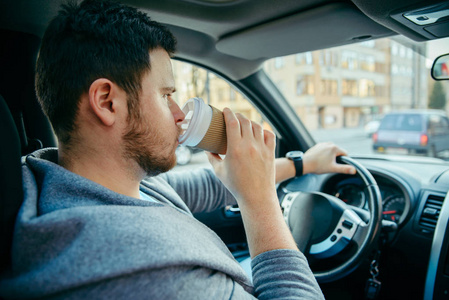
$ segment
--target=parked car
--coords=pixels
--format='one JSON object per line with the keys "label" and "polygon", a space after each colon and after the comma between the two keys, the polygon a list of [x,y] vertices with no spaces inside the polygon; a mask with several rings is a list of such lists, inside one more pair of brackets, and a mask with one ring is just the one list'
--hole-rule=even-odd
{"label": "parked car", "polygon": [[449,150],[449,119],[443,111],[435,110],[411,110],[409,111],[394,112],[386,115],[382,120],[377,131],[373,136],[373,149],[379,153],[412,154],[425,155],[433,157],[437,157],[440,152]]}
{"label": "parked car", "polygon": [[380,120],[376,120],[378,119],[370,121],[364,126],[364,130],[365,134],[369,137],[373,137],[372,136],[378,129],[380,124]]}
{"label": "parked car", "polygon": [[[124,3],[137,7],[157,21],[165,24],[177,38],[178,50],[173,58],[174,73],[178,76],[176,98],[180,102],[204,92],[213,105],[229,106],[253,119],[257,112],[277,135],[276,157],[283,157],[290,150],[306,151],[315,144],[316,137],[311,134],[313,129],[353,128],[359,124],[362,113],[382,112],[381,107],[394,104],[388,96],[399,90],[399,100],[404,101],[402,94],[415,95],[421,84],[427,87],[429,70],[425,68],[425,59],[412,49],[420,49],[419,53],[449,53],[447,20],[447,1],[438,0],[378,1],[353,0],[287,1],[257,0],[118,0]],[[378,299],[446,299],[449,285],[448,267],[449,239],[449,163],[441,159],[422,157],[373,156],[370,142],[367,153],[351,159],[359,166],[360,175],[326,174],[320,175],[310,174],[279,184],[278,193],[284,213],[297,195],[325,195],[345,207],[350,214],[357,214],[369,225],[371,237],[360,242],[339,237],[344,228],[322,231],[322,237],[305,241],[311,246],[304,251],[326,299],[366,299],[367,284],[374,278],[382,283]],[[0,1],[0,94],[8,105],[0,111],[10,110],[16,123],[11,130],[2,129],[0,154],[0,209],[2,276],[12,274],[7,265],[12,259],[12,235],[16,215],[21,205],[20,157],[42,147],[57,147],[53,129],[37,104],[34,88],[34,68],[40,42],[47,25],[66,0]],[[394,113],[383,122],[374,138],[377,151],[387,152],[393,150],[434,155],[445,147],[443,135],[447,141],[447,118],[441,113]],[[237,260],[249,255],[242,219],[237,207],[227,207],[200,214],[194,214],[196,218],[215,231]],[[358,130],[358,136],[343,135],[341,147],[351,144],[361,148],[358,138],[363,135]],[[316,244],[332,246],[338,239],[339,247],[323,256],[317,255]],[[36,278],[36,285],[50,288],[52,283],[27,272],[27,278]],[[323,218],[310,221],[310,227],[325,223],[332,218]],[[13,134],[20,135],[20,146],[11,148]],[[90,275],[75,273],[70,268],[61,270],[79,278]],[[204,84],[220,81],[213,98],[214,89]],[[201,65],[206,77],[193,82],[191,78],[199,78]],[[301,70],[301,74],[284,72],[295,67]],[[71,224],[77,231],[82,231],[75,219]],[[224,88],[223,82],[236,89],[231,92]],[[434,11],[444,13],[440,18],[431,16]],[[58,291],[53,291],[55,297],[65,297]],[[432,40],[443,42],[437,46],[432,46]],[[423,67],[411,73],[413,66]],[[90,264],[87,256],[82,265]],[[176,69],[177,62],[184,64]],[[215,269],[210,276],[217,276]]]}

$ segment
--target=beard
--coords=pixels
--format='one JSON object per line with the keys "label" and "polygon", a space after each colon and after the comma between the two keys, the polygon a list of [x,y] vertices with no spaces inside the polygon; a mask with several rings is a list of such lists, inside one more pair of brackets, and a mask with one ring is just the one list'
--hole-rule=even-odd
{"label": "beard", "polygon": [[[176,147],[176,140],[172,141],[168,140],[163,130],[157,128],[157,124],[151,125],[151,122],[139,112],[133,116],[130,116],[126,130],[122,138],[124,145],[124,154],[125,158],[134,160],[146,174],[148,176],[154,176],[168,171],[176,165],[176,157],[175,153]],[[179,129],[175,138],[179,137]]]}

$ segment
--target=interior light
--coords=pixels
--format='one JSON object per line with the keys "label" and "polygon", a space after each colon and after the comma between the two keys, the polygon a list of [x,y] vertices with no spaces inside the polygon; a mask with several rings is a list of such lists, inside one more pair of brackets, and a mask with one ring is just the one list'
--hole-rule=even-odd
{"label": "interior light", "polygon": [[437,5],[431,6],[421,9],[404,14],[403,16],[412,22],[416,24],[421,26],[426,25],[437,23],[438,21],[446,19],[449,15],[449,3],[445,2],[447,3],[442,3]]}

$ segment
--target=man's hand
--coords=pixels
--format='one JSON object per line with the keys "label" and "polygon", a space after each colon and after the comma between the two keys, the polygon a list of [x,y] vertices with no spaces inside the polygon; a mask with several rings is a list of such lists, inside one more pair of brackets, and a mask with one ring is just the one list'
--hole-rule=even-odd
{"label": "man's hand", "polygon": [[228,109],[223,110],[226,126],[228,144],[226,156],[223,160],[219,155],[208,153],[209,159],[218,177],[235,196],[239,205],[248,241],[251,258],[261,253],[276,249],[290,249],[297,250],[296,244],[283,218],[275,188],[275,137],[273,133],[265,130],[258,124],[252,122],[240,114],[236,115]]}
{"label": "man's hand", "polygon": [[239,201],[246,202],[256,200],[255,197],[268,193],[273,196],[275,189],[275,183],[274,179],[275,169],[275,135],[271,132],[263,129],[261,125],[252,122],[241,114],[235,114],[230,110],[226,108],[223,111],[226,124],[227,139],[228,143],[226,156],[223,160],[219,155],[208,153],[210,163],[212,164],[216,174],[220,179]]}
{"label": "man's hand", "polygon": [[[354,167],[349,165],[339,164],[336,161],[337,156],[347,155],[347,152],[332,143],[318,143],[306,152],[303,157],[303,174],[313,173],[317,174],[332,173],[355,174],[356,171]],[[276,181],[277,183],[288,179],[294,177],[296,173],[294,162],[286,158],[278,158],[276,161]]]}
{"label": "man's hand", "polygon": [[336,163],[336,156],[347,155],[346,151],[340,148],[332,143],[328,142],[326,143],[319,143],[314,146],[307,151],[305,153],[303,158],[304,174],[311,173],[319,174],[328,173],[334,173],[353,174],[357,173],[354,167],[349,165],[341,164]]}

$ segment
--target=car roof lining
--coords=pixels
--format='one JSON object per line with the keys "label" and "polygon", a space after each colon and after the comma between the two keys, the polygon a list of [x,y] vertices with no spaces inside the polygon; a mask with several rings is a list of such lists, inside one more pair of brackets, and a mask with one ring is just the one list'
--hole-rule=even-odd
{"label": "car roof lining", "polygon": [[[249,60],[269,58],[320,49],[324,43],[329,47],[358,42],[364,40],[393,35],[393,32],[369,19],[350,3],[332,3],[287,17],[257,26],[241,32],[224,37],[217,42],[217,49],[224,53],[242,57]],[[271,39],[263,38],[270,35]],[[323,34],[316,35],[317,31]],[[247,44],[253,45],[248,48]]]}
{"label": "car roof lining", "polygon": [[[235,80],[245,78],[260,69],[264,60],[274,57],[326,48],[356,42],[363,37],[378,38],[399,33],[417,40],[427,39],[391,18],[391,14],[413,8],[425,6],[441,2],[441,0],[401,0],[397,1],[381,0],[373,2],[361,0],[346,0],[335,2],[331,0],[284,0],[280,1],[264,0],[230,0],[226,1],[210,0],[122,0],[121,2],[138,7],[143,11],[148,13],[153,20],[166,24],[178,39],[179,50],[177,56],[182,59],[194,61],[222,73]],[[42,36],[47,24],[66,0],[17,0],[4,3],[0,12],[0,27]],[[269,39],[265,37],[271,35]]]}
{"label": "car roof lining", "polygon": [[221,53],[216,50],[211,37],[199,32],[170,25],[167,26],[177,38],[178,42],[177,50],[175,57],[186,61],[190,61],[220,73],[224,74],[231,79],[236,80],[243,79],[259,70],[264,60],[260,59],[254,60],[245,60],[234,56]]}

